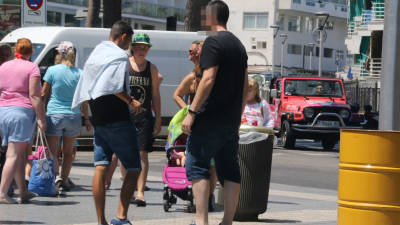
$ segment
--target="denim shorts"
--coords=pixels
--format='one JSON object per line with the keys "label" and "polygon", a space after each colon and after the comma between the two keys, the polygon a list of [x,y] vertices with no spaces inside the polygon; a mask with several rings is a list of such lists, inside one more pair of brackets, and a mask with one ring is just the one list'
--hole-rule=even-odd
{"label": "denim shorts", "polygon": [[109,165],[111,162],[113,153],[115,153],[118,158],[126,169],[129,171],[140,171],[141,169],[140,156],[138,148],[137,136],[137,132],[133,122],[129,121],[122,121],[100,126],[94,126],[94,166],[103,165]]}
{"label": "denim shorts", "polygon": [[36,118],[34,110],[32,109],[16,106],[2,106],[0,109],[0,136],[2,137],[2,141],[1,146],[7,146],[9,142],[27,142],[31,143],[34,129],[35,125],[35,118]]}
{"label": "denim shorts", "polygon": [[193,132],[188,138],[187,147],[186,172],[189,180],[198,179],[209,179],[210,175],[209,173],[210,161],[213,157],[215,161],[215,166],[219,181],[223,185],[224,181],[226,180],[237,183],[241,180],[237,154],[238,150],[239,142],[238,130],[230,127],[222,127],[214,128],[214,127],[206,132],[197,133]]}
{"label": "denim shorts", "polygon": [[46,134],[48,136],[66,136],[68,137],[77,136],[80,134],[81,126],[82,126],[81,121],[81,115],[79,114],[52,114],[46,116],[47,127]]}

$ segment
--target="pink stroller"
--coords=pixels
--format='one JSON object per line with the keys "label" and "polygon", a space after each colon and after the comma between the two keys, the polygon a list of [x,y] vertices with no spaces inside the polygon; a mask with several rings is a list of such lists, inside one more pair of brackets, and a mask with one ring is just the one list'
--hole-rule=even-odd
{"label": "pink stroller", "polygon": [[184,133],[175,141],[174,146],[167,149],[167,154],[168,162],[165,166],[163,170],[163,178],[164,188],[163,201],[164,211],[168,212],[172,205],[177,203],[177,197],[178,197],[186,202],[185,206],[184,211],[190,213],[195,212],[195,207],[193,199],[192,184],[187,178],[186,173],[185,167],[177,166],[176,163],[177,153],[185,151],[186,145],[185,146],[187,137]]}

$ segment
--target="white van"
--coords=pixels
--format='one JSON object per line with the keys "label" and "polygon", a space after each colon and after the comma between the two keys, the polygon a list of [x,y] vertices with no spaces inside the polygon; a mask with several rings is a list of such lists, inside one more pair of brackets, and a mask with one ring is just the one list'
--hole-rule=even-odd
{"label": "white van", "polygon": [[[193,63],[188,60],[188,50],[192,42],[196,40],[203,40],[207,37],[201,33],[186,32],[135,30],[135,33],[143,32],[148,34],[151,40],[152,46],[147,59],[157,66],[164,79],[160,88],[161,95],[162,109],[163,127],[161,135],[167,135],[166,128],[172,116],[178,111],[178,107],[172,97],[175,90],[180,82],[193,68]],[[97,44],[105,40],[108,40],[110,29],[100,28],[55,27],[31,27],[27,28],[20,28],[10,33],[1,40],[1,43],[6,43],[14,45],[19,38],[27,38],[31,40],[34,46],[35,51],[32,57],[32,61],[39,65],[43,76],[48,67],[54,65],[54,59],[57,52],[55,49],[61,41],[70,41],[75,45],[77,53],[76,66],[82,69],[88,57]],[[80,141],[91,135],[86,132],[82,129]]]}

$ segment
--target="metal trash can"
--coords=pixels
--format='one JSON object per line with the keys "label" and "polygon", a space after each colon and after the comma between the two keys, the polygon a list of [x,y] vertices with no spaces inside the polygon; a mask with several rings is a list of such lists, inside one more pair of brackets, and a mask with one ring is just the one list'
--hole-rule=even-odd
{"label": "metal trash can", "polygon": [[341,131],[339,175],[338,192],[338,225],[399,225],[400,223],[400,161],[400,132],[392,131],[345,130]]}
{"label": "metal trash can", "polygon": [[247,144],[239,144],[238,157],[241,176],[241,187],[238,205],[234,220],[239,221],[253,221],[258,220],[258,215],[264,213],[267,208],[270,179],[273,147],[274,131],[265,127],[263,128],[245,127],[241,126],[241,131],[255,131],[269,134],[267,139]]}

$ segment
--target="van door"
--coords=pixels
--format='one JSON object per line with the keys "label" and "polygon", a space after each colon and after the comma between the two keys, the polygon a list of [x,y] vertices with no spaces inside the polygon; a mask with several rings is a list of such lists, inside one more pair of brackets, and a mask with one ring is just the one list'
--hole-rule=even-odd
{"label": "van door", "polygon": [[43,78],[48,68],[49,67],[55,65],[55,60],[57,53],[56,47],[54,47],[50,49],[42,59],[38,65],[40,69],[41,77]]}

